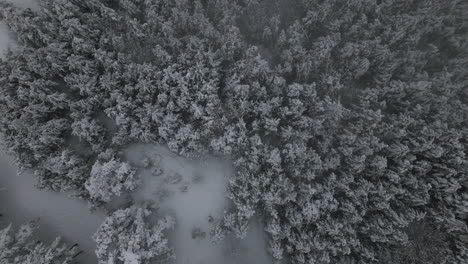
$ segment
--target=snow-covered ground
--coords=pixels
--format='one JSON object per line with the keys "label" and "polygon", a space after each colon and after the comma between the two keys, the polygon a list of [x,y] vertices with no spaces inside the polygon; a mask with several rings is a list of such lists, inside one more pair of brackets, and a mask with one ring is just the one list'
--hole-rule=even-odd
{"label": "snow-covered ground", "polygon": [[176,218],[176,226],[174,232],[169,235],[170,242],[175,247],[176,259],[175,264],[214,264],[223,263],[268,264],[273,262],[266,251],[266,240],[260,223],[253,221],[248,234],[244,240],[229,239],[221,243],[216,244],[211,241],[209,234],[214,222],[221,217],[228,201],[225,197],[229,174],[233,172],[228,163],[214,159],[202,161],[188,161],[173,154],[164,147],[146,144],[136,144],[125,150],[125,155],[130,163],[136,167],[138,166],[141,179],[141,185],[133,194],[134,200],[142,202],[153,202],[155,207],[159,208],[159,214],[168,214]]}
{"label": "snow-covered ground", "polygon": [[[247,237],[242,240],[232,239],[216,244],[211,241],[209,233],[214,222],[221,217],[227,202],[225,196],[227,177],[231,170],[227,164],[218,160],[211,160],[203,162],[188,161],[176,156],[163,147],[151,145],[136,144],[124,151],[128,159],[133,165],[142,166],[146,157],[150,162],[149,167],[138,169],[142,181],[140,186],[132,195],[136,202],[153,202],[161,214],[168,214],[176,218],[176,229],[169,235],[170,243],[175,249],[177,258],[174,264],[216,264],[220,263],[271,264],[272,260],[266,251],[266,238],[259,221],[252,221]],[[40,218],[40,228],[37,232],[38,237],[49,242],[56,236],[61,236],[69,243],[79,243],[81,249],[85,251],[78,259],[81,263],[90,264],[97,262],[94,252],[95,245],[91,237],[105,217],[103,212],[90,212],[86,204],[78,200],[69,197],[64,193],[56,193],[37,189],[34,185],[35,181],[34,176],[30,173],[17,174],[17,169],[11,162],[11,158],[2,153],[0,153],[0,213],[4,215],[0,220],[0,227],[12,222],[18,225],[37,218]]]}
{"label": "snow-covered ground", "polygon": [[14,45],[14,44],[10,36],[10,33],[7,27],[4,23],[0,22],[0,58],[3,58],[4,56],[4,52],[8,49],[13,47]]}
{"label": "snow-covered ground", "polygon": [[18,226],[32,220],[39,218],[39,228],[36,234],[39,238],[45,241],[49,241],[58,236],[62,236],[68,244],[78,243],[80,247],[84,252],[78,259],[81,263],[97,263],[97,259],[94,254],[95,244],[91,237],[101,223],[104,219],[105,215],[100,212],[96,212],[92,213],[86,203],[70,197],[65,193],[58,193],[37,189],[34,185],[36,181],[32,173],[23,173],[18,176],[16,166],[12,164],[12,160],[0,150],[0,213],[4,215],[0,219],[0,227],[4,227],[11,222]]}

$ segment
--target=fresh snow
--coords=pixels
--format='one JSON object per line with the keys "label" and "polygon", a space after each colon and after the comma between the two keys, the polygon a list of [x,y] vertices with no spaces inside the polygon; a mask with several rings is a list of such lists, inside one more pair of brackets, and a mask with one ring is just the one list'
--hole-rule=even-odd
{"label": "fresh snow", "polygon": [[2,58],[4,57],[4,53],[9,49],[13,48],[14,47],[14,43],[12,40],[12,36],[11,38],[10,33],[7,27],[4,23],[0,22],[0,58]]}
{"label": "fresh snow", "polygon": [[189,161],[175,155],[166,148],[148,144],[136,144],[126,149],[125,156],[132,165],[139,168],[139,174],[141,178],[141,185],[133,194],[134,200],[142,202],[153,202],[154,206],[159,209],[159,214],[168,214],[176,218],[175,230],[169,236],[170,242],[175,249],[176,259],[175,264],[213,264],[224,263],[267,264],[273,262],[266,251],[266,241],[262,227],[258,221],[253,221],[249,232],[246,238],[242,240],[230,238],[221,243],[213,243],[210,238],[210,232],[214,222],[220,219],[228,203],[225,195],[229,176],[232,171],[228,163],[213,158],[202,161]]}
{"label": "fresh snow", "polygon": [[78,258],[79,262],[84,264],[93,263],[98,263],[94,253],[95,244],[91,237],[106,216],[101,212],[91,212],[87,204],[75,198],[71,197],[66,193],[57,193],[39,189],[35,187],[36,179],[32,173],[26,172],[18,175],[16,166],[12,164],[12,159],[0,151],[0,168],[2,168],[0,175],[0,213],[4,215],[0,219],[0,227],[2,228],[11,222],[18,226],[32,220],[39,219],[39,228],[36,232],[37,236],[45,241],[50,242],[57,236],[62,236],[70,246],[75,243],[79,244],[80,249],[84,251]]}
{"label": "fresh snow", "polygon": [[123,253],[124,260],[124,264],[139,264],[139,256],[132,252],[127,251]]}
{"label": "fresh snow", "polygon": [[[175,248],[176,258],[175,264],[216,264],[220,263],[271,264],[272,260],[266,251],[266,238],[260,221],[253,220],[246,238],[242,240],[230,238],[221,243],[212,243],[209,233],[212,227],[211,218],[214,222],[220,218],[228,202],[225,196],[228,175],[233,172],[227,163],[214,159],[202,162],[184,160],[163,147],[146,144],[135,144],[124,152],[130,164],[140,167],[138,172],[141,179],[141,185],[132,195],[136,202],[153,202],[155,207],[159,207],[159,213],[174,216],[176,220],[176,229],[168,235],[171,245]],[[56,193],[38,189],[34,186],[35,178],[31,173],[16,174],[17,169],[12,163],[12,159],[1,152],[0,166],[3,170],[0,176],[0,197],[1,213],[5,215],[0,219],[2,227],[11,222],[17,225],[38,218],[40,219],[40,229],[36,231],[39,238],[49,241],[60,235],[69,243],[77,243],[84,252],[78,259],[84,264],[97,262],[94,252],[96,246],[91,237],[105,217],[103,212],[91,212],[85,203],[70,197],[65,193]],[[130,252],[126,253],[126,264],[138,263],[137,256]],[[157,177],[158,172],[154,169],[156,164],[160,164],[162,173]],[[144,168],[146,157],[151,164]],[[193,238],[194,233],[197,237]]]}

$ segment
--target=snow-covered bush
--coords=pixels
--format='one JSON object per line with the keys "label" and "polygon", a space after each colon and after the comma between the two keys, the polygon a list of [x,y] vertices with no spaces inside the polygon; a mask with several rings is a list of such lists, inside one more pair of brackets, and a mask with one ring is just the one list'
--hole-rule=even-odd
{"label": "snow-covered bush", "polygon": [[92,167],[90,176],[85,185],[86,190],[88,191],[91,198],[100,201],[109,202],[113,196],[119,196],[124,193],[135,189],[138,185],[139,181],[135,173],[135,170],[126,162],[122,162],[113,158],[109,161],[102,162],[98,160]]}
{"label": "snow-covered bush", "polygon": [[173,252],[168,245],[168,241],[164,233],[168,229],[174,228],[174,220],[169,217],[154,219],[155,217],[147,206],[133,206],[128,208],[118,210],[108,216],[95,233],[93,237],[97,245],[96,254],[99,260],[99,264],[106,264],[111,263],[120,264],[148,264],[173,258]]}

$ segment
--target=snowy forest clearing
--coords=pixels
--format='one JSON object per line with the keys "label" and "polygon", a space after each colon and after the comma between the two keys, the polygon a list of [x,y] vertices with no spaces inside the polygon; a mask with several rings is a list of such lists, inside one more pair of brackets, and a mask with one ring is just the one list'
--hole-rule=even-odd
{"label": "snowy forest clearing", "polygon": [[[176,219],[176,228],[169,236],[171,246],[175,248],[177,264],[251,263],[267,264],[272,262],[266,251],[264,234],[261,226],[256,220],[252,221],[249,233],[245,239],[227,238],[225,242],[214,243],[210,238],[210,232],[214,222],[220,219],[228,202],[225,196],[228,177],[231,170],[227,164],[216,160],[210,160],[202,162],[188,161],[175,155],[165,148],[152,145],[135,144],[125,151],[126,158],[134,167],[139,167],[138,176],[141,180],[140,185],[132,194],[133,202],[149,202],[158,206],[160,214],[169,214]],[[105,217],[104,212],[91,212],[86,204],[70,197],[65,193],[58,193],[36,189],[35,184],[36,180],[33,174],[28,172],[17,175],[17,168],[12,163],[12,159],[2,152],[0,160],[3,172],[0,178],[0,198],[3,217],[0,222],[2,227],[12,222],[17,226],[35,219],[40,219],[40,226],[36,235],[40,238],[50,242],[57,236],[61,236],[70,243],[78,243],[83,252],[78,259],[84,263],[95,263],[97,259],[94,253],[95,244],[91,237]]]}
{"label": "snowy forest clearing", "polygon": [[[252,221],[246,239],[227,238],[224,242],[213,243],[210,237],[210,232],[215,222],[220,219],[228,202],[225,196],[228,174],[232,171],[226,164],[213,160],[202,162],[188,161],[176,156],[165,148],[151,145],[135,144],[124,152],[131,165],[141,166],[137,176],[141,179],[140,186],[132,194],[133,202],[149,202],[158,207],[161,215],[168,214],[176,219],[175,229],[168,235],[171,246],[175,248],[176,258],[175,264],[187,264],[244,263],[267,264],[273,263],[266,250],[266,239],[261,225],[256,219]],[[0,157],[0,166],[4,169],[0,179],[0,198],[2,211],[1,226],[3,227],[12,221],[16,226],[38,218],[40,218],[37,236],[47,241],[52,241],[56,236],[61,236],[70,243],[78,243],[83,252],[77,259],[83,263],[96,263],[97,259],[94,253],[95,244],[91,237],[105,217],[104,212],[91,212],[86,204],[70,197],[65,193],[58,193],[37,189],[34,185],[36,180],[31,172],[18,175],[10,157],[2,153]],[[143,164],[150,160],[149,165]]]}
{"label": "snowy forest clearing", "polygon": [[188,161],[176,156],[165,148],[153,145],[136,144],[130,147],[125,151],[125,155],[130,163],[136,167],[140,167],[139,174],[141,178],[140,186],[133,194],[134,200],[141,202],[153,202],[157,207],[161,215],[168,214],[175,218],[176,224],[175,229],[169,236],[170,243],[175,247],[176,259],[175,264],[187,264],[246,263],[266,264],[272,262],[267,253],[264,235],[260,224],[253,220],[251,228],[246,238],[242,240],[228,238],[224,242],[214,243],[209,236],[214,223],[221,218],[228,202],[225,196],[228,178],[232,171],[228,164],[219,160],[193,161]]}
{"label": "snowy forest clearing", "polygon": [[7,28],[5,24],[4,23],[0,23],[0,58],[3,57],[3,52],[11,46],[11,42],[8,36],[9,33]]}
{"label": "snowy forest clearing", "polygon": [[53,240],[56,236],[61,236],[70,244],[78,243],[80,248],[84,252],[76,259],[82,263],[97,263],[97,259],[94,253],[96,245],[92,239],[92,235],[103,220],[105,216],[102,212],[91,212],[87,204],[71,197],[66,193],[57,193],[44,190],[40,190],[35,187],[36,179],[32,173],[27,172],[17,175],[17,168],[12,163],[12,159],[0,151],[0,168],[2,168],[0,176],[0,213],[4,215],[0,218],[0,229],[11,223],[17,226],[24,224],[35,219],[39,219],[39,228],[36,234],[40,239],[49,242]]}

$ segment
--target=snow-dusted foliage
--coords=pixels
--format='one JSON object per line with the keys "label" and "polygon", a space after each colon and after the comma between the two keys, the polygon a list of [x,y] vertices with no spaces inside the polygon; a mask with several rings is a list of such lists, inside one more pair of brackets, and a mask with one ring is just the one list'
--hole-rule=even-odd
{"label": "snow-dusted foliage", "polygon": [[97,244],[96,254],[99,260],[99,264],[106,264],[110,263],[119,264],[132,264],[136,263],[141,264],[154,263],[154,261],[164,261],[173,258],[172,250],[168,245],[168,241],[163,232],[174,227],[174,220],[169,217],[157,219],[155,220],[150,209],[146,206],[132,206],[128,208],[117,210],[105,219],[93,237]]}
{"label": "snow-dusted foliage", "polygon": [[71,264],[76,256],[79,252],[77,245],[70,247],[61,242],[60,238],[55,239],[50,245],[34,239],[33,236],[33,232],[36,227],[35,223],[31,222],[22,226],[18,230],[14,230],[11,224],[5,228],[0,230],[0,263],[5,264]]}
{"label": "snow-dusted foliage", "polygon": [[113,196],[119,196],[123,193],[133,190],[138,184],[138,180],[136,177],[135,172],[127,162],[123,162],[113,159],[109,161],[105,162],[98,161],[93,165],[89,179],[85,182],[85,187],[92,199],[105,202],[109,202]]}
{"label": "snow-dusted foliage", "polygon": [[[1,17],[17,35],[22,48],[6,55],[0,66],[0,126],[8,148],[23,166],[37,166],[47,171],[38,174],[45,186],[56,189],[73,188],[89,199],[90,190],[102,199],[112,194],[112,187],[100,189],[90,184],[91,168],[102,149],[116,149],[132,141],[163,143],[179,154],[189,157],[209,153],[232,156],[236,174],[230,180],[229,195],[236,209],[226,214],[218,232],[231,231],[243,237],[249,219],[259,210],[264,218],[273,256],[278,260],[287,255],[292,263],[374,263],[409,242],[412,224],[422,222],[446,235],[438,245],[449,244],[442,260],[437,253],[431,263],[468,263],[467,191],[468,185],[468,116],[467,99],[468,30],[466,1],[351,0],[252,0],[246,1],[208,0],[42,0],[43,11],[38,13],[2,4]],[[83,175],[69,174],[48,163],[68,164],[75,155],[83,156]],[[75,149],[68,139],[78,137],[87,151]],[[105,125],[98,115],[104,115],[116,124],[115,132]],[[104,176],[96,181],[102,186],[114,180]],[[113,159],[99,159],[99,166]]]}
{"label": "snow-dusted foliage", "polygon": [[37,168],[36,167],[35,173],[39,178],[39,187],[50,188],[54,190],[67,190],[74,189],[74,190],[82,188],[88,176],[89,171],[85,160],[74,152],[68,149],[66,149],[61,152],[54,153],[44,160],[43,164]]}

